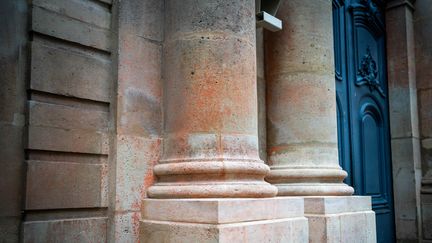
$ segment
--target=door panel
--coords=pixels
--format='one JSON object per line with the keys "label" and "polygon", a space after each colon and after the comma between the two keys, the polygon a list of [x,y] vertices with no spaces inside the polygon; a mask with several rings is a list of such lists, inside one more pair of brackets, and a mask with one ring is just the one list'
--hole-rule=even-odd
{"label": "door panel", "polygon": [[373,209],[376,213],[377,233],[378,242],[394,242],[394,221],[390,155],[388,109],[385,50],[385,35],[384,18],[380,1],[364,0],[334,0],[333,11],[335,43],[335,57],[339,144],[341,166],[348,172],[349,176],[345,181],[355,188],[355,194],[371,196]]}

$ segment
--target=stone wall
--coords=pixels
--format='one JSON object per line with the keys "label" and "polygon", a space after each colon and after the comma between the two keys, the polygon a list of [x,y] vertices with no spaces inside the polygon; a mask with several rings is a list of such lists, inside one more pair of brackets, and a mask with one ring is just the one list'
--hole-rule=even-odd
{"label": "stone wall", "polygon": [[[140,208],[147,190],[154,182],[153,167],[161,157],[163,113],[162,108],[162,72],[166,66],[162,62],[164,34],[164,0],[129,0],[125,1],[99,0],[7,0],[0,3],[0,18],[4,24],[0,31],[0,138],[0,160],[2,167],[0,178],[0,241],[17,242],[20,236],[24,242],[72,241],[87,242],[137,242],[139,233]],[[413,12],[408,2],[393,0],[387,14],[390,109],[397,237],[399,241],[417,240],[418,235],[432,242],[432,197],[432,142],[431,115],[432,88],[430,67],[432,59],[431,5],[428,0],[417,0],[413,6],[417,9]],[[257,69],[259,157],[266,162],[266,114],[263,29],[257,29]],[[421,173],[423,177],[421,206],[419,198]]]}
{"label": "stone wall", "polygon": [[420,225],[420,203],[419,196],[420,192],[421,170],[417,96],[415,54],[414,31],[413,16],[414,6],[408,1],[393,0],[388,2],[386,13],[387,43],[387,59],[389,102],[389,112],[390,118],[391,140],[393,184],[395,215],[396,237],[398,241],[416,241],[419,239]]}
{"label": "stone wall", "polygon": [[31,7],[31,32],[32,36],[29,81],[27,167],[27,180],[25,206],[26,212],[23,235],[25,241],[40,242],[59,239],[88,242],[137,242],[141,203],[145,195],[146,188],[153,183],[152,167],[159,158],[162,117],[161,110],[161,84],[162,20],[163,0],[133,1],[87,0],[61,1],[33,0]]}
{"label": "stone wall", "polygon": [[161,106],[162,87],[161,82],[161,63],[163,32],[162,28],[164,1],[156,0],[130,0],[126,1],[118,1],[116,22],[116,41],[117,49],[114,54],[117,73],[117,84],[113,96],[113,133],[110,165],[112,165],[110,172],[110,205],[109,214],[111,219],[109,227],[110,236],[110,242],[137,242],[138,236],[141,202],[146,196],[146,189],[153,184],[153,166],[159,159],[161,144],[162,115]]}
{"label": "stone wall", "polygon": [[19,238],[20,222],[23,217],[22,238],[25,242],[41,242],[63,240],[90,242],[101,242],[110,241],[137,242],[141,203],[145,195],[146,188],[153,183],[152,167],[159,158],[162,119],[161,106],[161,60],[163,32],[162,27],[164,2],[156,0],[135,1],[87,0],[35,0],[30,2],[9,0],[1,3],[1,17],[5,26],[0,33],[1,38],[0,61],[2,89],[0,99],[2,160],[1,195],[6,195],[0,202],[0,241],[17,242]]}
{"label": "stone wall", "polygon": [[61,0],[57,1],[41,0],[33,0],[30,6],[31,15],[28,99],[28,134],[26,148],[26,161],[27,171],[26,176],[25,217],[23,225],[23,242],[68,241],[93,242],[105,242],[107,225],[109,153],[109,126],[113,80],[111,14],[111,0],[92,1],[88,0]]}
{"label": "stone wall", "polygon": [[0,224],[0,242],[18,242],[19,236],[19,228],[21,217],[21,209],[22,191],[24,179],[24,158],[23,141],[25,121],[25,104],[26,94],[25,92],[27,40],[26,25],[27,17],[27,5],[25,0],[0,1],[0,21],[3,25],[0,29],[0,133]]}
{"label": "stone wall", "polygon": [[430,1],[426,0],[416,0],[416,11],[414,15],[415,26],[416,54],[416,65],[419,113],[421,148],[423,180],[422,178],[421,203],[423,232],[422,237],[425,242],[432,242],[432,154],[432,73],[431,69],[432,63],[432,5]]}

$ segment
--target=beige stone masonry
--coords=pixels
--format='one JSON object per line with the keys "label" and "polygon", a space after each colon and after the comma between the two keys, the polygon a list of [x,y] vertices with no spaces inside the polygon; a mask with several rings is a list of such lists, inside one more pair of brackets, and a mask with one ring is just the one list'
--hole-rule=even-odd
{"label": "beige stone masonry", "polygon": [[255,0],[248,0],[229,2],[221,0],[216,1],[170,0],[165,2],[165,34],[163,59],[164,99],[164,133],[162,157],[153,170],[158,180],[147,192],[150,198],[218,198],[273,197],[278,189],[263,180],[270,168],[259,158],[258,144],[256,64]]}
{"label": "beige stone masonry", "polygon": [[259,158],[258,145],[256,59],[255,0],[228,1],[222,0],[211,1],[169,0],[165,2],[165,34],[163,59],[164,99],[164,132],[162,157],[154,168],[157,182],[146,191],[149,198],[143,200],[142,219],[140,227],[140,242],[186,243],[191,242],[308,242],[307,220],[303,215],[303,200],[299,198],[274,198],[278,189],[264,180],[270,168]]}
{"label": "beige stone masonry", "polygon": [[325,197],[304,197],[305,211],[305,215],[308,219],[309,227],[309,243],[327,242],[376,243],[376,238],[375,214],[371,209],[371,202],[370,197],[358,196],[329,196]]}
{"label": "beige stone masonry", "polygon": [[342,182],[348,174],[340,168],[338,161],[337,130],[333,42],[332,19],[332,1],[296,0],[282,1],[278,14],[284,23],[283,30],[275,33],[268,33],[265,43],[266,47],[267,115],[267,147],[268,161],[271,171],[265,179],[278,187],[278,195],[282,196],[325,195],[350,195],[354,192],[352,188]]}
{"label": "beige stone masonry", "polygon": [[267,33],[265,42],[266,48],[267,120],[267,148],[268,160],[271,170],[266,180],[278,187],[278,196],[302,196],[305,201],[305,215],[308,219],[309,227],[309,242],[376,242],[375,215],[371,208],[371,197],[351,196],[353,189],[342,181],[348,175],[339,165],[338,156],[334,64],[333,32],[332,27],[332,1],[298,0],[282,1],[278,14],[284,24],[284,30],[274,33]]}
{"label": "beige stone masonry", "polygon": [[175,243],[200,242],[204,243],[215,242],[248,242],[252,243],[269,242],[308,242],[308,229],[307,220],[303,215],[304,207],[302,198],[284,198],[252,199],[148,199],[144,200],[142,211],[143,220],[141,222],[141,242],[158,242]]}

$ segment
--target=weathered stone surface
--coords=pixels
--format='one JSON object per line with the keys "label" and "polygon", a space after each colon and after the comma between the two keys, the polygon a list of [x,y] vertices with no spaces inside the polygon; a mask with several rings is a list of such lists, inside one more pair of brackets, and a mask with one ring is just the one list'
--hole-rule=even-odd
{"label": "weathered stone surface", "polygon": [[[0,151],[3,156],[5,150],[13,151],[17,155],[11,159],[13,160],[6,160],[0,159],[0,163],[2,175],[0,178],[0,194],[2,198],[0,201],[0,219],[3,217],[20,216],[22,207],[21,206],[21,201],[23,197],[23,193],[21,189],[23,185],[23,180],[22,175],[25,170],[23,164],[18,162],[18,159],[22,159],[24,162],[24,154],[17,148],[22,149],[22,147],[9,147],[9,149],[1,149]],[[5,131],[0,127],[0,134],[6,134],[1,132]],[[16,138],[12,137],[7,138],[17,140]]]}
{"label": "weathered stone surface", "polygon": [[126,211],[117,211],[113,217],[115,227],[111,233],[114,235],[114,242],[139,242],[140,232],[140,224],[141,214],[139,210],[137,211],[130,210]]}
{"label": "weathered stone surface", "polygon": [[108,9],[92,1],[84,0],[58,0],[54,1],[46,0],[36,0],[32,1],[32,5],[54,12],[59,15],[62,15],[66,17],[97,26],[101,28],[109,29],[110,25],[111,15]]}
{"label": "weathered stone surface", "polygon": [[302,218],[287,219],[247,222],[243,223],[229,224],[218,226],[207,224],[181,223],[180,222],[146,221],[141,221],[141,242],[148,243],[166,242],[169,243],[181,243],[194,242],[211,243],[248,242],[252,243],[269,242],[273,243],[280,242],[308,242],[307,231],[307,220]]}
{"label": "weathered stone surface", "polygon": [[25,152],[23,148],[24,138],[26,86],[27,41],[28,35],[27,22],[28,20],[27,1],[23,0],[8,0],[4,1],[0,1],[0,23],[2,23],[0,30],[0,145],[0,242],[11,243],[19,241],[20,227],[22,216],[22,209],[24,173],[24,160]]}
{"label": "weathered stone surface", "polygon": [[76,129],[71,130],[67,129],[39,126],[33,126],[31,125],[28,130],[28,144],[27,148],[38,150],[46,150],[68,152],[99,154],[108,154],[109,150],[109,143],[108,134],[103,132],[94,132],[86,130]]}
{"label": "weathered stone surface", "polygon": [[353,193],[353,189],[342,182],[347,175],[340,167],[338,161],[336,107],[335,94],[333,40],[332,23],[332,5],[330,1],[298,0],[294,1],[282,1],[278,14],[284,24],[283,30],[275,33],[267,33],[266,45],[267,117],[267,148],[268,160],[271,170],[266,180],[278,187],[278,195],[284,196],[295,195],[349,195]]}
{"label": "weathered stone surface", "polygon": [[308,229],[307,222],[303,215],[303,200],[299,198],[287,198],[251,199],[145,199],[143,206],[143,218],[140,229],[140,236],[141,242],[308,242]]}
{"label": "weathered stone surface", "polygon": [[165,36],[163,61],[164,65],[164,149],[163,156],[154,171],[159,180],[155,185],[149,188],[148,195],[155,198],[197,198],[232,197],[270,197],[275,195],[277,189],[263,180],[269,168],[259,159],[258,148],[257,123],[256,51],[254,1],[248,0],[231,2],[221,1],[180,1],[171,0],[165,2]]}
{"label": "weathered stone surface", "polygon": [[118,76],[119,80],[118,91],[120,95],[118,101],[118,133],[136,136],[153,137],[160,136],[162,127],[162,107],[161,103],[162,99],[161,62],[162,48],[160,44],[156,44],[138,36],[129,34],[126,30],[120,29],[119,65]]}
{"label": "weathered stone surface", "polygon": [[153,167],[160,158],[162,125],[162,93],[161,68],[162,45],[159,41],[163,39],[163,1],[147,0],[118,1],[118,66],[117,74],[118,81],[115,111],[117,133],[112,152],[116,158],[111,158],[115,163],[115,181],[111,182],[112,189],[111,200],[115,202],[113,206],[115,210],[113,219],[110,226],[112,230],[109,241],[118,242],[139,242],[139,226],[141,202],[146,196],[146,190],[154,183]]}
{"label": "weathered stone surface", "polygon": [[[33,6],[32,13],[32,29],[37,32],[83,45],[107,51],[111,50],[110,44],[111,33],[109,29],[101,28],[68,16],[50,11],[44,8]],[[75,5],[69,4],[69,7]]]}
{"label": "weathered stone surface", "polygon": [[431,138],[432,136],[432,84],[430,89],[423,90],[419,90],[419,106],[420,120],[422,137],[426,137]]}
{"label": "weathered stone surface", "polygon": [[257,76],[258,80],[259,78],[264,79],[265,77],[265,56],[264,52],[265,48],[264,43],[264,29],[262,28],[258,28],[256,31],[256,45],[257,53],[256,51],[257,61]]}
{"label": "weathered stone surface", "polygon": [[389,9],[386,13],[387,33],[387,66],[389,94],[389,99],[391,136],[394,138],[396,137],[419,136],[417,105],[416,77],[415,62],[415,48],[413,22],[411,8],[407,5],[402,4],[398,7]]}
{"label": "weathered stone surface", "polygon": [[392,140],[392,159],[393,181],[396,235],[398,240],[416,240],[419,236],[418,226],[420,197],[418,197],[420,190],[420,181],[421,175],[420,162],[420,149],[418,139],[414,138],[401,138]]}
{"label": "weathered stone surface", "polygon": [[29,101],[29,124],[32,126],[42,126],[69,129],[79,129],[93,131],[103,131],[107,132],[108,128],[108,113],[103,111],[81,109],[62,105],[58,105],[34,101]]}
{"label": "weathered stone surface", "polygon": [[267,149],[266,126],[266,120],[267,116],[266,109],[266,93],[265,72],[265,68],[264,61],[265,63],[264,48],[264,31],[262,28],[258,28],[256,33],[257,51],[257,93],[258,101],[257,99],[258,105],[258,129],[259,151],[260,159],[266,162],[267,160]]}
{"label": "weathered stone surface", "polygon": [[376,242],[376,235],[375,214],[371,208],[371,201],[370,197],[358,196],[347,196],[343,197],[304,197],[305,209],[305,215],[308,219],[309,227],[309,242],[370,242],[372,243]]}
{"label": "weathered stone surface", "polygon": [[49,209],[70,208],[103,207],[107,206],[107,200],[106,196],[107,190],[107,186],[106,179],[107,175],[106,165],[57,162],[28,161],[26,195],[26,209]]}
{"label": "weathered stone surface", "polygon": [[417,90],[412,88],[396,87],[389,87],[389,94],[390,118],[391,120],[390,125],[392,138],[419,137],[419,122],[418,111],[417,94]]}
{"label": "weathered stone surface", "polygon": [[107,218],[90,218],[88,219],[67,219],[61,220],[25,222],[23,226],[23,242],[35,243],[54,242],[73,242],[94,243],[99,242],[101,243],[106,242],[106,236]]}
{"label": "weathered stone surface", "polygon": [[20,231],[21,216],[11,216],[13,217],[0,216],[0,240],[3,242],[7,243],[11,243],[18,242]]}
{"label": "weathered stone surface", "polygon": [[392,166],[393,176],[393,186],[396,232],[396,239],[402,242],[407,241],[418,241],[419,237],[419,216],[420,199],[418,196],[420,192],[420,184],[421,172],[420,168],[421,160],[419,141],[419,124],[416,79],[414,29],[412,11],[409,1],[390,1],[386,12],[387,62],[389,101],[389,108],[391,135]]}
{"label": "weathered stone surface", "polygon": [[416,10],[414,13],[415,32],[416,66],[416,70],[417,88],[422,89],[431,88],[432,72],[429,70],[432,65],[432,42],[430,41],[432,36],[432,30],[431,25],[432,19],[432,15],[430,14],[432,10],[432,6],[428,0],[420,0],[415,2],[415,6]]}
{"label": "weathered stone surface", "polygon": [[120,13],[119,14],[121,26],[120,31],[127,34],[131,34],[155,41],[163,41],[164,6],[164,2],[159,0],[129,0],[131,1],[126,1],[121,4],[119,9]]}
{"label": "weathered stone surface", "polygon": [[[160,150],[161,140],[157,138],[155,139],[148,139],[136,136],[131,136],[119,135],[117,138],[117,157],[116,159],[118,162],[116,166],[116,202],[115,209],[120,212],[133,210],[134,211],[140,211],[142,201],[146,196],[146,189],[154,183],[153,166],[156,164],[160,157]],[[138,224],[138,220],[134,223]]]}
{"label": "weathered stone surface", "polygon": [[[302,217],[304,211],[302,198],[290,198],[278,197],[280,198],[258,199],[225,199],[221,200],[215,199],[144,199],[142,207],[142,217],[147,220],[166,221],[187,222],[214,224],[221,224],[245,222],[250,221],[279,219],[297,217]],[[270,204],[271,208],[267,208]]]}
{"label": "weathered stone surface", "polygon": [[421,206],[422,214],[423,238],[423,239],[428,240],[432,240],[432,228],[430,227],[432,224],[432,197],[431,193],[426,195],[422,195],[422,201]]}
{"label": "weathered stone surface", "polygon": [[422,240],[426,242],[432,242],[432,231],[430,226],[432,225],[432,165],[432,108],[432,74],[431,70],[432,58],[432,14],[431,16],[432,6],[428,0],[419,0],[415,2],[416,9],[414,13],[416,60],[416,72],[418,95],[421,145],[422,155],[422,173],[421,204],[421,215],[423,232],[422,236]]}
{"label": "weathered stone surface", "polygon": [[110,102],[111,72],[110,60],[105,57],[88,53],[78,52],[72,48],[43,43],[38,41],[32,41],[31,77],[30,88],[32,89],[57,94],[106,102]]}
{"label": "weathered stone surface", "polygon": [[266,108],[265,97],[266,99],[265,90],[265,80],[262,78],[257,78],[258,100],[258,131],[259,153],[260,159],[267,163],[267,161],[268,155],[267,157],[267,152],[266,121],[267,116],[266,112]]}

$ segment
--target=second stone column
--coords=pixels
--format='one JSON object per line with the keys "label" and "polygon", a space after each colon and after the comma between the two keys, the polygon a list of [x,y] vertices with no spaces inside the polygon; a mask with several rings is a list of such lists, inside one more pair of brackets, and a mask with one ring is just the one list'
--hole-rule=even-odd
{"label": "second stone column", "polygon": [[371,197],[353,196],[353,188],[343,183],[347,173],[339,166],[338,157],[336,104],[334,68],[333,30],[332,17],[332,0],[286,0],[281,3],[278,13],[284,24],[282,32],[267,33],[265,41],[266,48],[267,134],[268,161],[271,171],[265,179],[278,187],[278,196],[296,196],[304,199],[306,216],[309,224],[309,242],[376,242],[375,215],[371,208]]}
{"label": "second stone column", "polygon": [[338,160],[336,103],[335,89],[332,20],[332,4],[330,0],[291,0],[282,2],[279,13],[284,23],[284,30],[274,33],[268,33],[266,41],[267,119],[267,134],[268,158],[271,170],[267,180],[278,187],[278,195],[350,195],[354,192],[352,188],[342,182],[348,174],[340,168]]}

